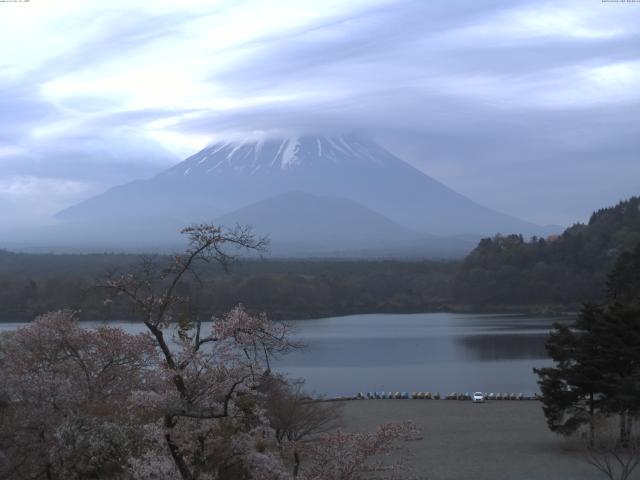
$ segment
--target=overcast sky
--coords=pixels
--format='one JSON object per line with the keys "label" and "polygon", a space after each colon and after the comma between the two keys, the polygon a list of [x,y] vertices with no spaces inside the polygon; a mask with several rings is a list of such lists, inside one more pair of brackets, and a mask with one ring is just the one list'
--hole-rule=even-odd
{"label": "overcast sky", "polygon": [[372,136],[421,170],[485,205],[542,224],[584,221],[592,210],[640,192],[640,3],[575,0],[532,1],[500,0],[384,0],[162,1],[94,1],[32,0],[27,3],[0,3],[0,221],[4,227],[43,222],[59,209],[119,183],[152,175],[217,139],[258,131],[281,133],[357,131]]}

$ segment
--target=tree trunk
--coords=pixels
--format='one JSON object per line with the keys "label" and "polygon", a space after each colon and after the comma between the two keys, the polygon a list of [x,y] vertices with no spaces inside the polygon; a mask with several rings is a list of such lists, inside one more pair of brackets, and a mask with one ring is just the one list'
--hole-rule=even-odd
{"label": "tree trunk", "polygon": [[165,439],[173,459],[178,469],[183,480],[194,480],[194,478],[186,463],[182,454],[176,444],[173,443],[170,433],[165,433]]}
{"label": "tree trunk", "polygon": [[595,444],[595,427],[594,396],[593,392],[590,393],[589,408],[589,413],[590,417],[589,420],[589,448],[593,448]]}
{"label": "tree trunk", "polygon": [[293,453],[294,457],[294,462],[293,477],[295,478],[298,476],[300,464],[300,458],[299,453],[295,449]]}
{"label": "tree trunk", "polygon": [[627,448],[629,444],[628,440],[627,423],[627,412],[623,410],[620,414],[620,439],[619,437],[621,448]]}

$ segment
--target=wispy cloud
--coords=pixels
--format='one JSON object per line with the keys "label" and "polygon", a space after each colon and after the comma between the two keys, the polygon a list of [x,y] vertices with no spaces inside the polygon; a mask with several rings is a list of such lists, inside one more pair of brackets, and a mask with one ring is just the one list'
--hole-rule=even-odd
{"label": "wispy cloud", "polygon": [[[467,0],[294,1],[264,2],[249,0],[212,3],[204,0],[87,2],[75,0],[0,5],[0,175],[67,179],[88,185],[87,195],[110,184],[153,172],[217,138],[255,130],[357,130],[377,136],[421,168],[484,203],[538,221],[568,222],[595,207],[633,192],[638,182],[637,156],[640,134],[640,23],[640,4],[620,4],[566,0],[547,1]],[[544,190],[527,179],[554,171]],[[71,201],[55,190],[43,188],[47,195]],[[7,188],[4,198],[18,194]],[[578,180],[582,189],[569,188]]]}
{"label": "wispy cloud", "polygon": [[[50,178],[39,176],[26,175],[22,176],[12,175],[0,177],[0,234],[7,234],[14,227],[26,227],[46,224],[51,222],[51,217],[59,210],[70,202],[76,202],[80,200],[93,190],[92,186],[83,182],[71,179]],[[30,215],[24,215],[27,208]]]}

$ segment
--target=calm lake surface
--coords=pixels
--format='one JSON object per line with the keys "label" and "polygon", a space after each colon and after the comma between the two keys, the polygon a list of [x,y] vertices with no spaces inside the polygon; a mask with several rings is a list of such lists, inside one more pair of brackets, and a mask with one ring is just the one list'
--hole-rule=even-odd
{"label": "calm lake surface", "polygon": [[[323,395],[351,395],[361,391],[427,391],[443,393],[483,391],[533,394],[539,390],[532,369],[550,364],[544,348],[544,342],[552,323],[556,321],[570,321],[571,317],[547,317],[520,315],[493,315],[438,313],[422,314],[369,314],[289,322],[294,326],[295,337],[307,346],[304,350],[294,352],[276,360],[275,366],[292,377],[306,379],[307,389]],[[144,331],[143,324],[120,322],[114,324],[132,333]],[[12,329],[25,324],[19,323],[0,323],[0,330]],[[103,322],[85,322],[84,325],[101,325]]]}

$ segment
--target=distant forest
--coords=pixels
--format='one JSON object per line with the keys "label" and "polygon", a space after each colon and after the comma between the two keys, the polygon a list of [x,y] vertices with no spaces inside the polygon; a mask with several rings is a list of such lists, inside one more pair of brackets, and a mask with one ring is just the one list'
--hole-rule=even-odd
{"label": "distant forest", "polygon": [[[420,312],[446,309],[451,299],[452,281],[459,264],[455,262],[431,261],[402,262],[398,261],[274,261],[247,260],[231,264],[228,275],[217,265],[211,264],[200,268],[199,276],[202,284],[191,278],[182,294],[193,296],[202,319],[228,311],[239,302],[254,312],[266,311],[272,318],[291,319],[368,312]],[[103,301],[107,298],[105,291],[94,286],[104,283],[108,271],[126,272],[141,262],[143,257],[136,255],[80,255],[18,254],[3,251],[0,255],[0,320],[27,320],[45,312],[65,307],[81,310],[81,319],[128,319],[132,315],[125,306]],[[164,257],[157,257],[161,263]]]}
{"label": "distant forest", "polygon": [[[233,264],[228,275],[216,265],[207,265],[200,272],[200,280],[192,279],[181,293],[193,297],[197,315],[204,318],[223,313],[239,302],[254,312],[266,311],[274,319],[297,319],[346,314],[379,312],[474,311],[523,311],[546,312],[577,309],[584,301],[601,299],[607,275],[620,253],[631,250],[640,243],[640,197],[634,197],[615,206],[594,212],[587,224],[576,224],[557,237],[524,239],[521,235],[498,236],[481,240],[478,246],[463,261],[319,260],[244,260]],[[0,321],[27,320],[47,311],[70,307],[81,311],[81,319],[131,319],[131,311],[117,302],[105,302],[105,292],[96,286],[103,282],[110,271],[126,272],[144,260],[140,255],[108,254],[28,254],[0,251]]]}
{"label": "distant forest", "polygon": [[569,228],[561,235],[544,239],[535,237],[526,242],[521,235],[498,236],[481,240],[478,246],[464,259],[454,281],[453,294],[456,302],[479,308],[494,308],[498,306],[562,306],[573,308],[588,300],[596,300],[600,298],[605,287],[606,277],[621,253],[633,250],[640,242],[640,197],[634,197],[613,207],[602,209],[594,212],[587,224],[577,224]]}

